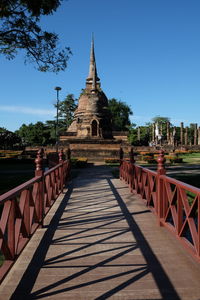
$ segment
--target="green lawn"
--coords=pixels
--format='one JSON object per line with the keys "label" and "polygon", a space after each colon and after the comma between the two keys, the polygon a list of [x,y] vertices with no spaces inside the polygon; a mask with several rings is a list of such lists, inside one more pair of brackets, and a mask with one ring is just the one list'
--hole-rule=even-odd
{"label": "green lawn", "polygon": [[15,187],[25,182],[33,177],[34,177],[34,170],[35,168],[34,161],[25,162],[21,161],[16,161],[16,160],[12,162],[11,160],[0,160],[0,194],[2,194]]}
{"label": "green lawn", "polygon": [[8,174],[1,174],[0,172],[0,194],[2,194],[19,185],[25,182],[34,177],[34,172],[32,171],[25,173],[17,173],[17,172],[12,174],[6,173]]}
{"label": "green lawn", "polygon": [[179,174],[181,173],[177,174],[178,175],[174,174],[169,176],[172,177],[178,180],[191,185],[196,187],[200,188],[200,174]]}
{"label": "green lawn", "polygon": [[200,153],[188,153],[190,154],[185,154],[178,156],[182,158],[183,158],[183,162],[185,163],[194,164],[200,164]]}

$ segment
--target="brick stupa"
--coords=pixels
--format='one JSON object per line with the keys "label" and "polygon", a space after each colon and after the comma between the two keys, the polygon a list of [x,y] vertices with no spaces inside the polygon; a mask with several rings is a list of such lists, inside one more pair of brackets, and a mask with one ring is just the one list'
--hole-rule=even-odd
{"label": "brick stupa", "polygon": [[95,59],[94,46],[94,40],[92,39],[90,58],[89,72],[88,76],[86,80],[86,88],[82,92],[79,98],[78,106],[74,114],[74,119],[72,123],[69,127],[67,131],[67,136],[75,136],[82,139],[88,138],[93,139],[113,139],[112,133],[111,114],[108,108],[108,100],[105,94],[101,89],[100,84],[100,80],[97,75],[96,63]]}
{"label": "brick stupa", "polygon": [[81,94],[78,101],[78,106],[74,114],[74,118],[71,124],[65,133],[60,138],[60,146],[64,147],[70,147],[73,156],[82,156],[90,158],[101,159],[107,157],[118,157],[119,149],[122,142],[125,143],[127,136],[121,136],[120,132],[117,137],[112,134],[112,118],[111,113],[108,107],[108,100],[100,86],[100,80],[97,74],[95,55],[94,50],[94,40],[92,37],[90,56],[89,73],[86,81],[86,85]]}

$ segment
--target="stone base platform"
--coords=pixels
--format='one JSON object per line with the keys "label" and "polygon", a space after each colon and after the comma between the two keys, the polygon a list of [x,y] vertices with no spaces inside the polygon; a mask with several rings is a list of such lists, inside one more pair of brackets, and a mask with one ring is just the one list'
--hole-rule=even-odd
{"label": "stone base platform", "polygon": [[61,138],[59,143],[59,147],[62,147],[65,151],[69,148],[70,148],[72,157],[87,157],[89,161],[102,161],[106,159],[104,158],[114,158],[118,159],[119,155],[120,147],[122,147],[124,152],[125,157],[129,155],[128,154],[130,150],[130,145],[127,143],[121,140],[107,139],[109,140],[101,139],[81,139],[73,138],[66,140],[62,140],[62,138]]}

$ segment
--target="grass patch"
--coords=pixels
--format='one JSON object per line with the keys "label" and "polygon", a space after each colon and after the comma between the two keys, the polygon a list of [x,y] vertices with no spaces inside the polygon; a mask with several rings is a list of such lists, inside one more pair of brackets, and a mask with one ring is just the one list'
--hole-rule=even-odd
{"label": "grass patch", "polygon": [[35,167],[35,164],[33,163],[29,163],[13,164],[10,162],[6,164],[1,164],[1,161],[0,163],[0,172],[3,171],[7,171],[5,172],[12,171],[17,171],[22,172],[20,171],[30,170],[34,171]]}
{"label": "grass patch", "polygon": [[87,160],[88,162],[87,158],[81,157],[76,157],[78,158],[72,157],[71,160],[71,164],[73,168],[83,168],[87,167]]}
{"label": "grass patch", "polygon": [[2,194],[12,189],[25,182],[34,177],[34,173],[35,172],[31,171],[27,173],[12,173],[0,174],[0,194]]}
{"label": "grass patch", "polygon": [[18,160],[5,159],[0,161],[0,194],[2,194],[12,189],[25,182],[34,177],[34,175],[35,165],[33,160],[24,161]]}
{"label": "grass patch", "polygon": [[170,177],[174,177],[173,178],[183,182],[189,184],[198,188],[200,188],[200,174],[174,174],[170,175]]}
{"label": "grass patch", "polygon": [[194,164],[200,164],[200,153],[187,153],[189,154],[185,154],[179,155],[180,159],[181,157],[185,163]]}
{"label": "grass patch", "polygon": [[115,163],[106,163],[107,166],[114,167],[119,167],[120,165],[121,164],[117,162]]}

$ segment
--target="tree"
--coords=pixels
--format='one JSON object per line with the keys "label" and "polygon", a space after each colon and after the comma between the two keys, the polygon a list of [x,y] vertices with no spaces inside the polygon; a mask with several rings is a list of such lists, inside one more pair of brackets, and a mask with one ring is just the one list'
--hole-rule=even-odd
{"label": "tree", "polygon": [[166,117],[158,116],[154,116],[156,117],[152,118],[152,120],[154,123],[163,124],[167,123],[168,121],[170,124],[170,118]]}
{"label": "tree", "polygon": [[54,145],[56,142],[56,120],[47,120],[45,124],[46,125],[46,129],[49,134],[49,138],[47,144],[49,144]]}
{"label": "tree", "polygon": [[0,128],[0,148],[3,149],[13,149],[15,146],[20,144],[21,142],[21,138],[15,133],[6,129],[7,128]]}
{"label": "tree", "polygon": [[16,133],[21,137],[23,146],[24,145],[35,146],[39,145],[40,146],[44,146],[48,144],[55,143],[55,141],[51,136],[49,128],[47,125],[41,122],[36,122],[38,123],[34,124],[31,123],[28,125],[23,124]]}
{"label": "tree", "polygon": [[162,133],[162,140],[166,140],[167,138],[167,122],[170,126],[171,125],[170,120],[170,118],[166,117],[158,116],[154,116],[156,117],[152,118],[153,123],[157,123],[158,124],[160,129],[160,133]]}
{"label": "tree", "polygon": [[65,69],[67,66],[67,62],[71,53],[70,47],[66,47],[63,49],[58,49],[59,38],[57,34],[51,32],[43,31],[39,25],[41,16],[53,14],[61,4],[62,0],[39,0],[35,1],[27,0],[0,0],[0,22],[1,26],[0,33],[0,53],[4,55],[9,59],[13,59],[16,55],[18,50],[24,49],[26,53],[25,62],[31,62],[36,63],[39,71],[47,71],[58,72]]}
{"label": "tree", "polygon": [[[132,125],[129,130],[129,134],[128,139],[131,144],[135,146],[147,146],[149,145],[150,133],[149,126],[143,126],[137,127],[136,129],[136,124],[132,124]],[[140,132],[140,140],[138,140],[138,128],[139,128]]]}
{"label": "tree", "polygon": [[121,131],[128,130],[128,128],[131,124],[129,117],[131,115],[133,115],[133,113],[131,109],[126,103],[121,101],[114,98],[108,100],[108,108],[110,109],[112,116],[112,127],[114,131]]}
{"label": "tree", "polygon": [[[68,94],[64,100],[59,102],[58,113],[59,121],[58,126],[59,124],[59,132],[65,130],[69,127],[73,120],[73,118],[74,112],[77,107],[76,101],[78,100],[76,99],[75,99],[73,94]],[[54,106],[57,107],[57,105]]]}

